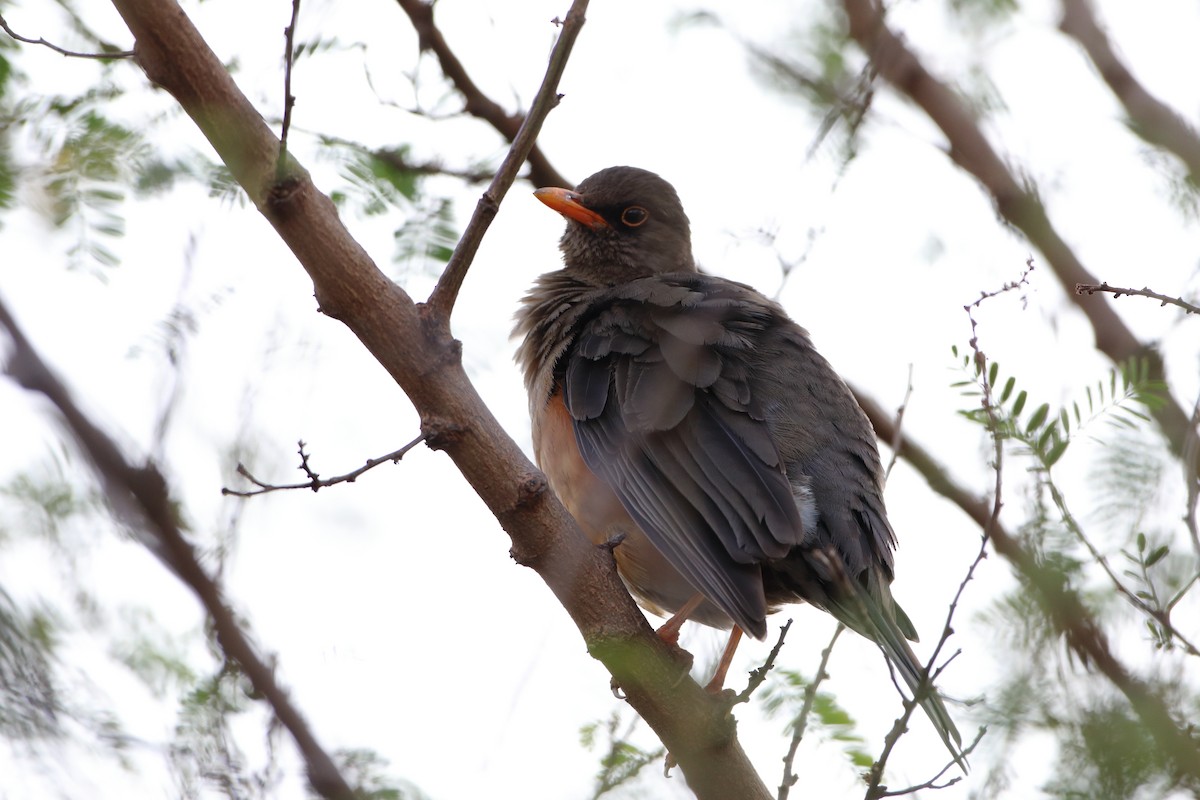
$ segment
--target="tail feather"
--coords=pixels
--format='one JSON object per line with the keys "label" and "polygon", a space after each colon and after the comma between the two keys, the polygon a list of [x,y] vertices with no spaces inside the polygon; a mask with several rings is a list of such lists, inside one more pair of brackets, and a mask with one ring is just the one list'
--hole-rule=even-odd
{"label": "tail feather", "polygon": [[924,666],[909,645],[904,631],[897,619],[898,615],[907,622],[907,617],[896,605],[886,584],[881,581],[876,592],[869,591],[852,581],[845,581],[851,588],[848,598],[831,599],[828,610],[843,624],[879,645],[888,661],[900,675],[932,723],[956,763],[967,773],[968,765],[962,750],[962,739],[958,730],[936,689],[928,682],[922,690]]}

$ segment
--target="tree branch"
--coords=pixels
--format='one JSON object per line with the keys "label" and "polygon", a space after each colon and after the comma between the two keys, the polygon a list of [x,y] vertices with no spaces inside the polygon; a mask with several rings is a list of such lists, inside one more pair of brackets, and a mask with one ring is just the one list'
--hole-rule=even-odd
{"label": "tree branch", "polygon": [[1134,132],[1145,141],[1174,155],[1185,165],[1192,183],[1200,185],[1200,136],[1181,116],[1146,90],[1118,57],[1106,35],[1099,25],[1088,0],[1061,0],[1062,16],[1059,29],[1080,44],[1103,79],[1123,106],[1131,121]]}
{"label": "tree branch", "polygon": [[1200,782],[1200,752],[1195,741],[1177,725],[1162,697],[1143,681],[1133,676],[1111,651],[1106,636],[1076,591],[1062,582],[1061,576],[1039,563],[993,515],[993,506],[957,483],[933,456],[902,433],[897,440],[891,415],[870,398],[855,390],[855,395],[883,441],[900,441],[901,456],[919,471],[934,491],[950,499],[987,532],[995,550],[1010,562],[1017,572],[1036,593],[1039,601],[1054,625],[1065,637],[1067,646],[1086,664],[1098,670],[1127,698],[1133,710],[1179,771]]}
{"label": "tree branch", "polygon": [[1104,282],[1099,284],[1077,284],[1075,288],[1076,294],[1093,294],[1097,292],[1105,292],[1112,293],[1115,299],[1123,295],[1134,296],[1141,296],[1158,300],[1162,306],[1173,305],[1183,309],[1186,314],[1200,314],[1200,307],[1187,302],[1181,298],[1164,295],[1151,290],[1147,286],[1140,289],[1113,287]]}
{"label": "tree branch", "polygon": [[240,462],[235,470],[257,488],[250,490],[236,490],[225,487],[221,490],[222,495],[242,497],[249,497],[281,490],[309,489],[316,493],[319,489],[342,483],[352,483],[364,473],[382,464],[390,462],[396,465],[413,448],[426,438],[422,434],[400,448],[381,457],[368,459],[363,466],[344,474],[329,478],[321,478],[309,465],[309,455],[305,450],[305,442],[298,442],[298,452],[301,459],[300,468],[310,479],[302,483],[286,484],[281,485],[267,483],[257,478]]}
{"label": "tree branch", "polygon": [[111,60],[133,58],[134,51],[122,51],[114,49],[110,52],[90,53],[71,51],[61,47],[43,38],[33,39],[17,34],[9,25],[2,15],[0,18],[0,28],[12,38],[17,41],[30,44],[44,46],[66,57],[100,60]]}
{"label": "tree branch", "polygon": [[551,54],[546,74],[529,111],[512,140],[512,144],[490,185],[478,202],[474,213],[429,299],[427,309],[437,322],[448,327],[449,318],[463,281],[487,229],[497,213],[499,204],[515,180],[522,164],[533,149],[544,120],[560,99],[557,89],[575,41],[584,22],[587,0],[575,0],[561,25],[561,33]]}
{"label": "tree branch", "polygon": [[611,551],[591,545],[537,470],[500,426],[467,377],[461,362],[460,346],[441,326],[429,325],[407,293],[387,279],[345,229],[330,199],[317,190],[305,169],[294,163],[285,183],[274,181],[274,160],[280,144],[180,8],[168,0],[112,0],[135,37],[137,58],[151,81],[170,92],[199,127],[241,186],[309,274],[322,312],[344,323],[394,378],[418,410],[428,446],[446,452],[511,537],[513,559],[537,571],[576,623],[591,654],[605,664],[635,709],[656,732],[679,763],[691,788],[701,798],[766,798],[770,796],[738,742],[727,705],[709,695],[683,672],[666,644],[656,636],[617,576]]}
{"label": "tree branch", "polygon": [[805,687],[802,706],[792,724],[792,735],[787,752],[783,759],[783,774],[776,795],[776,800],[787,800],[791,789],[799,781],[799,775],[793,771],[795,758],[807,728],[807,723],[813,709],[820,684],[829,677],[827,669],[832,651],[841,633],[846,629],[839,621],[827,645],[821,652],[817,671],[813,678]]}
{"label": "tree branch", "polygon": [[292,10],[290,20],[284,31],[285,41],[284,66],[284,103],[281,127],[280,144],[276,165],[276,175],[279,180],[284,179],[287,173],[288,140],[291,124],[292,113],[296,99],[292,92],[291,87],[295,53],[294,42],[301,0],[292,0]]}
{"label": "tree branch", "polygon": [[[1154,348],[1140,343],[1107,302],[1081,302],[1074,293],[1076,283],[1099,283],[1085,267],[1051,223],[1046,210],[1033,190],[1021,185],[989,143],[966,105],[949,87],[931,74],[899,35],[887,27],[884,10],[879,0],[842,0],[849,24],[849,33],[876,66],[879,74],[922,109],[947,137],[950,159],[976,178],[993,199],[999,214],[1040,250],[1069,297],[1090,321],[1097,348],[1118,365],[1134,358],[1147,358],[1153,378],[1165,381],[1162,357]],[[1187,413],[1169,394],[1163,397],[1163,404],[1152,411],[1176,455],[1180,454],[1189,429]]]}
{"label": "tree branch", "polygon": [[[420,0],[396,0],[408,16],[418,36],[420,50],[433,52],[443,73],[464,98],[466,112],[488,123],[511,143],[515,141],[523,121],[520,114],[509,114],[497,103],[486,96],[472,80],[461,62],[449,46],[433,19],[433,3]],[[528,161],[530,168],[529,180],[537,187],[552,186],[571,186],[553,166],[538,147],[534,146],[529,152]]]}
{"label": "tree branch", "polygon": [[353,800],[355,795],[332,758],[321,746],[287,693],[276,680],[273,667],[259,656],[232,609],[226,604],[221,587],[204,569],[195,550],[180,530],[165,477],[152,463],[136,468],[125,459],[116,443],[83,413],[59,379],[48,369],[5,306],[0,301],[0,325],[8,330],[14,351],[5,371],[25,389],[41,393],[57,408],[73,437],[88,458],[115,514],[136,531],[143,533],[142,541],[198,598],[213,624],[219,646],[270,705],[277,719],[290,733],[304,759],[312,788],[328,800]]}

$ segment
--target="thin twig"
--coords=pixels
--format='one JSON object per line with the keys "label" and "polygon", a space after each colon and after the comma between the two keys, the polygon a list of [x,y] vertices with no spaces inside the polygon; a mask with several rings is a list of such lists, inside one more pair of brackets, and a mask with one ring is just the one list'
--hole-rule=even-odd
{"label": "thin twig", "polygon": [[1063,522],[1079,542],[1083,544],[1092,558],[1102,569],[1119,594],[1125,598],[1130,604],[1160,625],[1180,643],[1186,652],[1193,656],[1200,656],[1200,651],[1170,622],[1169,611],[1156,609],[1128,588],[1120,579],[1114,571],[1106,558],[1093,543],[1066,504],[1066,499],[1053,481],[1046,480],[1046,486]]}
{"label": "thin twig", "polygon": [[[892,751],[907,728],[909,719],[919,702],[923,692],[932,690],[930,673],[953,629],[953,618],[966,587],[973,578],[975,571],[986,555],[988,545],[998,525],[999,515],[1002,508],[1002,489],[1003,441],[992,398],[992,389],[988,376],[986,356],[979,347],[976,322],[973,312],[984,300],[1018,288],[1025,283],[1029,272],[1033,267],[1031,258],[1026,271],[1018,281],[1008,283],[994,292],[981,292],[980,298],[964,307],[970,321],[971,335],[970,340],[982,394],[981,403],[990,420],[988,428],[992,438],[994,461],[992,465],[994,475],[993,498],[991,512],[980,539],[980,548],[959,586],[949,607],[941,635],[932,655],[923,668],[922,678],[912,699],[905,698],[903,712],[886,736],[883,750],[871,769],[865,799],[871,800],[888,795],[888,790],[882,783],[884,769]],[[932,784],[948,769],[949,765],[927,783]],[[982,729],[976,741],[984,735]]]}
{"label": "thin twig", "polygon": [[588,0],[575,0],[561,25],[561,32],[549,59],[549,64],[541,86],[493,181],[478,202],[474,213],[428,301],[424,313],[438,325],[447,325],[459,291],[485,232],[498,211],[499,204],[515,180],[520,169],[534,145],[545,118],[561,99],[557,87],[567,64],[573,45],[584,23]]}
{"label": "thin twig", "polygon": [[301,0],[293,0],[291,18],[285,29],[284,80],[284,102],[279,151],[276,163],[276,180],[284,180],[287,176],[288,146],[288,138],[291,125],[292,112],[296,99],[291,90],[291,83],[294,60],[294,40]]}
{"label": "thin twig", "polygon": [[894,434],[889,440],[891,456],[884,472],[884,481],[886,482],[899,457],[899,448],[902,437],[902,425],[905,412],[912,395],[913,389],[912,377],[913,373],[913,366],[911,361],[908,366],[906,388],[901,404],[896,410],[894,420]]}
{"label": "thin twig", "polygon": [[[935,790],[948,788],[960,782],[963,776],[959,775],[943,783],[937,783],[947,772],[956,767],[957,761],[951,760],[946,763],[939,772],[921,784],[912,785],[903,789],[895,790],[890,790],[883,786],[873,795],[874,798],[891,797],[912,794],[925,789]],[[974,739],[962,752],[964,758],[972,753],[977,747],[986,733],[986,728],[981,728]]]}
{"label": "thin twig", "polygon": [[256,691],[269,703],[276,717],[290,733],[304,759],[313,789],[328,800],[351,800],[355,795],[333,758],[323,749],[288,693],[276,680],[275,666],[259,654],[232,608],[226,603],[221,586],[202,566],[197,552],[179,527],[177,510],[162,472],[151,463],[136,467],[128,462],[113,439],[97,427],[79,408],[62,382],[50,371],[1,301],[0,326],[8,329],[13,351],[4,371],[25,388],[42,394],[55,406],[83,452],[87,454],[115,515],[140,535],[139,540],[195,594],[209,615],[217,642],[228,660],[237,665]]}
{"label": "thin twig", "polygon": [[278,485],[266,483],[253,475],[243,464],[239,463],[236,468],[237,473],[244,477],[258,488],[251,490],[236,490],[225,487],[220,491],[227,496],[248,497],[282,490],[309,489],[315,492],[322,488],[341,483],[351,483],[364,473],[384,463],[398,463],[414,447],[427,437],[422,434],[400,448],[383,456],[367,460],[363,466],[348,473],[331,478],[321,478],[309,465],[309,455],[305,450],[305,441],[298,442],[298,450],[301,460],[299,467],[310,479],[302,483]]}
{"label": "thin twig", "polygon": [[744,703],[749,701],[754,691],[765,681],[768,674],[774,667],[775,662],[794,620],[790,619],[781,627],[777,641],[763,664],[750,672],[750,678],[745,689],[735,697],[732,704]]}
{"label": "thin twig", "polygon": [[1181,298],[1167,296],[1153,291],[1146,287],[1139,289],[1113,287],[1104,282],[1099,284],[1083,283],[1076,283],[1075,290],[1077,295],[1087,294],[1091,295],[1097,292],[1113,293],[1114,299],[1123,295],[1136,296],[1141,296],[1161,301],[1161,306],[1173,305],[1183,309],[1188,314],[1200,314],[1200,307],[1185,301]]}
{"label": "thin twig", "polygon": [[[498,104],[483,93],[470,77],[462,63],[451,49],[433,19],[433,4],[422,0],[396,0],[408,17],[418,35],[420,50],[433,52],[444,74],[463,97],[467,113],[487,122],[509,142],[514,144],[523,123],[521,115],[508,113]],[[539,147],[533,145],[527,155],[530,171],[529,179],[536,187],[551,186],[565,187],[571,185],[550,163]],[[574,5],[568,14],[568,23],[575,10]]]}
{"label": "thin twig", "polygon": [[797,783],[799,776],[792,770],[797,752],[807,728],[807,723],[812,711],[820,684],[829,677],[827,669],[832,650],[838,638],[846,627],[839,621],[827,645],[822,652],[816,675],[805,687],[803,704],[792,725],[792,735],[788,750],[783,760],[784,766],[783,775],[777,793],[777,800],[787,800],[791,787]]}
{"label": "thin twig", "polygon": [[86,53],[67,50],[42,38],[32,39],[17,34],[8,24],[2,15],[0,15],[0,28],[15,40],[25,43],[44,46],[67,57],[89,59],[106,60],[132,58],[136,55],[134,51],[115,51],[107,53]]}

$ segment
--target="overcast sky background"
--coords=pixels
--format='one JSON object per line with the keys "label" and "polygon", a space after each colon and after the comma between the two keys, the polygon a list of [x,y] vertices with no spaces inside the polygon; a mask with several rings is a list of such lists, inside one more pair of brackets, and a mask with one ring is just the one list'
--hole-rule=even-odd
{"label": "overcast sky background", "polygon": [[[902,402],[911,364],[913,389],[904,428],[982,494],[991,486],[979,430],[953,414],[971,403],[949,385],[962,378],[949,351],[971,335],[963,304],[1020,276],[1031,248],[1002,227],[973,179],[949,166],[938,131],[886,89],[878,94],[861,154],[839,180],[837,154],[826,145],[807,158],[818,121],[797,102],[765,88],[730,31],[675,24],[691,3],[594,3],[540,141],[551,161],[574,182],[615,163],[648,167],[675,184],[692,222],[697,256],[705,268],[779,296],[838,371],[890,408]],[[378,468],[348,487],[258,497],[244,505],[226,577],[230,595],[326,748],[373,748],[432,798],[587,798],[598,757],[579,746],[578,728],[619,708],[575,628],[535,574],[510,562],[507,538],[444,455],[418,447],[399,466]],[[204,186],[183,185],[160,199],[129,204],[119,268],[64,267],[77,231],[50,229],[30,191],[0,229],[0,294],[93,416],[135,454],[147,454],[174,376],[163,354],[163,319],[178,302],[197,312],[197,332],[186,341],[182,393],[162,461],[201,542],[227,529],[238,506],[219,491],[236,483],[228,448],[240,440],[252,472],[276,483],[297,480],[295,442],[304,438],[322,475],[345,472],[414,438],[420,423],[404,395],[342,326],[317,314],[308,277],[254,210],[209,199]],[[1075,46],[1057,32],[1054,3],[976,36],[948,23],[943,2],[901,2],[889,16],[934,72],[966,84],[981,66],[1006,104],[984,124],[996,147],[1035,181],[1058,227],[1089,268],[1107,282],[1196,296],[1197,229],[1171,206],[1167,184],[1123,126],[1119,109]],[[304,3],[298,36],[362,44],[298,63],[293,147],[325,192],[345,185],[334,163],[314,157],[313,131],[378,145],[412,144],[414,155],[458,165],[504,153],[493,132],[475,120],[413,117],[416,38],[396,5],[309,2]],[[503,205],[466,282],[453,323],[473,380],[508,432],[528,449],[527,405],[507,335],[519,298],[538,274],[556,268],[561,221],[518,183]],[[198,605],[141,547],[109,531],[81,525],[64,533],[61,553],[15,535],[6,542],[0,584],[17,598],[49,597],[69,608],[66,571],[74,568],[112,614],[111,630],[140,607],[204,662]],[[115,704],[138,744],[132,775],[72,752],[60,771],[41,772],[0,750],[0,797],[159,797],[172,793],[163,757],[176,713],[105,658],[104,636],[68,637],[69,671],[98,705]],[[1024,294],[993,299],[978,312],[982,348],[1045,402],[1067,402],[1109,370],[1051,273],[1038,265]],[[889,514],[900,539],[894,593],[931,646],[977,545],[978,529],[900,463],[888,483]],[[566,2],[442,2],[436,12],[446,37],[486,93],[509,108],[526,105],[538,87]],[[1200,106],[1200,9],[1182,0],[1152,4],[1100,3],[1099,13],[1140,80],[1193,121]],[[269,120],[281,113],[280,49],[290,3],[206,2],[185,7],[221,59],[237,59],[237,83]],[[0,380],[0,479],[82,469],[43,402]],[[1003,644],[977,617],[1011,581],[1007,564],[985,561],[957,616],[959,658],[941,682],[949,696],[970,697],[1007,668]],[[875,647],[847,634],[835,650],[827,686],[858,721],[874,754],[901,706]],[[1144,340],[1162,339],[1181,402],[1189,407],[1200,390],[1196,323],[1129,297],[1117,309]],[[141,124],[163,111],[149,136],[168,153],[209,148],[164,92],[136,91],[114,105],[113,115]],[[853,797],[863,791],[837,745],[809,735],[797,760],[802,797]],[[346,211],[344,220],[382,268],[419,300],[433,287],[435,270],[393,262],[395,218],[365,220]],[[724,12],[737,35],[769,46],[796,47],[788,35],[816,4],[746,4]],[[95,66],[26,45],[17,58],[40,92],[75,92],[95,82]],[[796,620],[780,665],[811,675],[834,627],[827,615],[797,606],[772,621]],[[891,763],[893,787],[925,780],[945,762],[944,749],[921,717]],[[739,732],[769,786],[778,783],[785,725],[741,706]],[[72,44],[51,4],[27,2],[3,11],[19,32]],[[1029,797],[1053,768],[1051,742],[1028,740],[1008,797]],[[420,61],[419,101],[425,108],[457,109],[431,58]],[[1060,470],[1080,509],[1088,508],[1085,447],[1070,453]],[[89,3],[86,20],[118,44],[131,41],[111,7]],[[426,186],[454,197],[461,226],[481,191],[444,178]],[[724,642],[714,630],[685,630],[684,645],[707,662]],[[771,643],[743,644],[730,683],[739,687]],[[646,781],[645,797],[687,797],[680,774]],[[289,742],[281,755],[288,777],[277,797],[303,796]],[[143,75],[130,64],[111,73],[123,86],[142,86]],[[242,745],[258,747],[263,717],[250,714]],[[975,734],[970,711],[951,706],[966,739]],[[778,259],[804,260],[781,288]],[[0,508],[0,524],[12,530],[26,524],[14,510]],[[972,780],[935,795],[943,800],[967,797]],[[1020,521],[1023,502],[1014,487],[1008,520]],[[990,766],[987,740],[976,759],[980,775]],[[1146,650],[1134,640],[1124,658]]]}

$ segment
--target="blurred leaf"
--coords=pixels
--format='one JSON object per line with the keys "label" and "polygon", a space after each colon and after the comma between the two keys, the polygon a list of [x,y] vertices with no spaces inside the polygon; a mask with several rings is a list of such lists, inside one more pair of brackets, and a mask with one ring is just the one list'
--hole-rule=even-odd
{"label": "blurred leaf", "polygon": [[[427,796],[416,787],[409,782],[390,777],[385,773],[390,761],[374,751],[366,749],[342,749],[333,754],[340,770],[353,790],[356,800],[427,800]],[[319,796],[310,792],[309,797],[316,798]]]}

